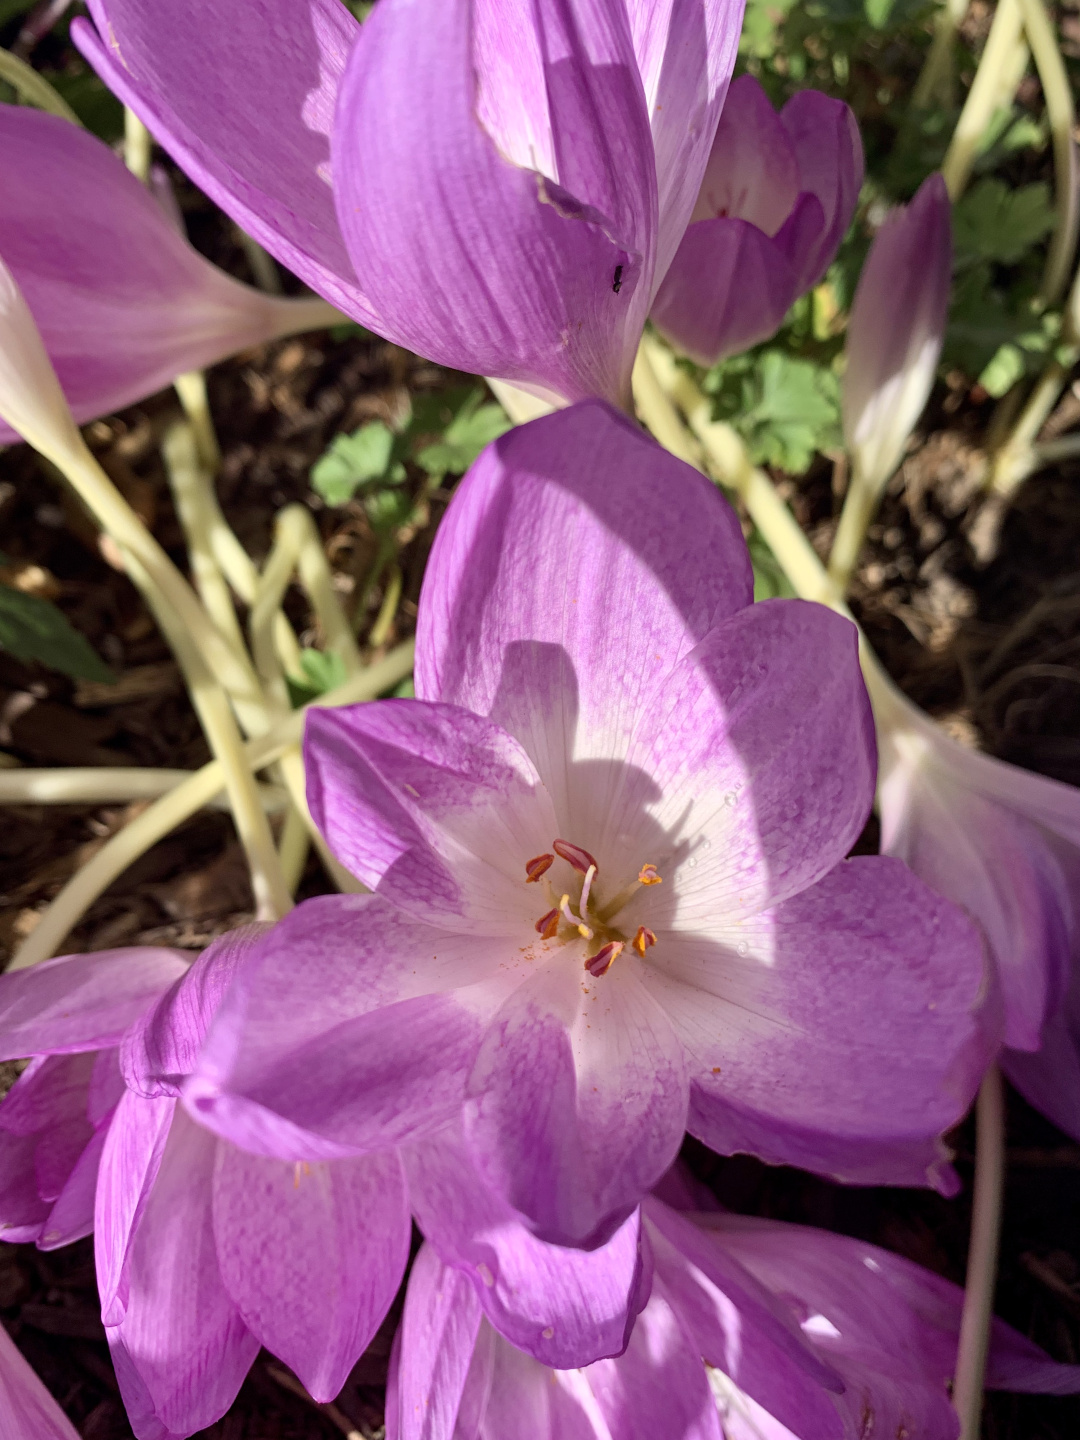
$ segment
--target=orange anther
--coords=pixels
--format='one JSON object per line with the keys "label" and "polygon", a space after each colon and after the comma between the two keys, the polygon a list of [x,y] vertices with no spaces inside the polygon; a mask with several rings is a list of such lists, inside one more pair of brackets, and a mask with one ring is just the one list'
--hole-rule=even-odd
{"label": "orange anther", "polygon": [[536,922],[535,928],[542,938],[546,940],[555,937],[558,928],[560,913],[558,909],[551,909]]}
{"label": "orange anther", "polygon": [[553,848],[558,855],[565,860],[576,870],[584,876],[591,866],[596,867],[596,862],[594,858],[589,852],[574,844],[557,838],[553,843]]}
{"label": "orange anther", "polygon": [[555,856],[549,852],[534,857],[526,862],[525,868],[526,872],[526,883],[537,883],[554,862]]}
{"label": "orange anther", "polygon": [[584,961],[584,968],[592,975],[598,978],[605,975],[625,946],[623,941],[611,941],[604,946],[595,954]]}
{"label": "orange anther", "polygon": [[632,942],[633,948],[638,952],[640,956],[644,957],[646,949],[656,944],[657,940],[655,933],[646,927],[640,926]]}
{"label": "orange anther", "polygon": [[662,877],[658,872],[655,866],[651,864],[644,864],[639,872],[638,881],[644,885],[654,885],[662,882]]}

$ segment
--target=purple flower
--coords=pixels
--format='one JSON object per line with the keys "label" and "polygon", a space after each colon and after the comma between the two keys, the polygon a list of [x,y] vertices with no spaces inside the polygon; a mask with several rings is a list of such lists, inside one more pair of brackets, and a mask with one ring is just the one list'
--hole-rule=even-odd
{"label": "purple flower", "polygon": [[[960,1428],[948,1395],[957,1349],[962,1290],[908,1261],[858,1240],[798,1226],[725,1214],[686,1217],[653,1198],[645,1200],[643,1227],[653,1255],[653,1289],[623,1354],[580,1369],[550,1369],[513,1347],[489,1326],[464,1275],[443,1265],[430,1246],[421,1250],[411,1274],[402,1324],[393,1354],[387,1400],[387,1440],[446,1440],[467,1434],[485,1440],[633,1440],[655,1434],[674,1440],[839,1440],[872,1434],[953,1440]],[[1059,1365],[1010,1327],[995,1321],[988,1376],[990,1386],[1064,1395],[1080,1390],[1080,1367]]]}
{"label": "purple flower", "polygon": [[847,106],[810,89],[796,94],[777,116],[756,78],[744,74],[730,88],[691,221],[653,304],[652,319],[662,333],[701,364],[709,365],[764,340],[776,331],[793,302],[822,279],[851,221],[863,179],[862,146],[855,118]]}
{"label": "purple flower", "polygon": [[[646,315],[694,209],[735,56],[742,9],[738,0],[535,0],[510,23],[498,0],[383,0],[361,29],[337,0],[271,4],[237,13],[206,2],[175,7],[166,15],[145,0],[90,0],[98,34],[83,23],[74,28],[80,47],[107,81],[214,200],[319,292],[378,333],[446,365],[500,377],[569,401],[595,394],[628,404],[630,371]],[[274,95],[274,124],[264,124],[266,94]]]}
{"label": "purple flower", "polygon": [[0,1440],[79,1440],[78,1433],[16,1346],[0,1322]]}
{"label": "purple flower", "polygon": [[[223,937],[190,966],[172,951],[139,950],[70,957],[0,978],[0,1056],[38,1055],[0,1107],[0,1142],[25,1140],[24,1148],[0,1153],[20,1173],[0,1193],[5,1239],[28,1239],[39,1225],[39,1244],[62,1243],[93,1228],[102,1314],[124,1403],[139,1440],[166,1440],[204,1428],[227,1410],[262,1344],[293,1368],[316,1398],[332,1399],[381,1322],[402,1278],[408,1257],[410,1220],[402,1166],[393,1152],[329,1164],[296,1165],[244,1153],[196,1125],[176,1100],[221,992],[256,942],[256,933],[239,931]],[[28,1211],[35,1187],[43,1216]],[[73,1216],[62,1236],[61,1209]]]}
{"label": "purple flower", "polygon": [[975,928],[894,860],[845,858],[869,811],[875,776],[872,724],[850,624],[821,607],[793,601],[751,605],[752,577],[738,521],[713,486],[597,401],[519,428],[488,448],[463,482],[436,538],[420,603],[415,699],[320,712],[306,734],[310,805],[333,850],[376,895],[318,899],[279,924],[223,1003],[187,1093],[198,1114],[238,1143],[293,1158],[347,1154],[407,1142],[460,1120],[481,1179],[546,1240],[590,1247],[608,1238],[672,1161],[686,1128],[719,1151],[747,1150],[851,1180],[919,1183],[942,1178],[941,1133],[965,1111],[990,1051],[978,1019],[984,965]]}
{"label": "purple flower", "polygon": [[883,851],[903,860],[940,893],[963,906],[980,924],[996,969],[1004,1012],[1003,1069],[1028,1100],[1069,1133],[1080,1139],[1080,921],[1074,897],[1080,893],[1080,791],[959,745],[882,678],[874,686],[880,750],[880,804]]}
{"label": "purple flower", "polygon": [[[33,109],[0,104],[0,258],[21,288],[78,424],[122,407],[165,386],[183,371],[202,367],[253,344],[330,322],[333,313],[320,301],[279,299],[239,284],[201,257],[183,238],[160,205],[103,143],[73,124]],[[0,445],[20,438],[0,420]]]}

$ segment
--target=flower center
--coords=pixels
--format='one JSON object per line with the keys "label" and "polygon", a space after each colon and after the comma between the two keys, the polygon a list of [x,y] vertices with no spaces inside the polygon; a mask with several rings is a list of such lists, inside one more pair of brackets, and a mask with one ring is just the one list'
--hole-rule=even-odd
{"label": "flower center", "polygon": [[[613,923],[641,887],[662,883],[662,878],[653,864],[644,864],[635,879],[605,900],[597,890],[598,864],[588,851],[570,841],[555,839],[551,851],[536,856],[525,863],[526,884],[543,884],[550,907],[536,922],[535,928],[543,940],[557,940],[563,944],[582,939],[586,945],[585,970],[596,978],[604,975],[629,943],[643,958],[647,949],[656,943],[656,933],[641,924],[631,939]],[[569,866],[572,873],[568,889],[559,895],[547,873],[559,857]]]}

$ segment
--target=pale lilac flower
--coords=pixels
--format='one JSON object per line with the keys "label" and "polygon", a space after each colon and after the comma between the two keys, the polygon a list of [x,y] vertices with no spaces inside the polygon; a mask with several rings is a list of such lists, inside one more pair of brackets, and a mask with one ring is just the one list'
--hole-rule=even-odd
{"label": "pale lilac flower", "polygon": [[934,172],[922,185],[911,202],[891,213],[876,233],[857,285],[846,336],[846,365],[841,388],[843,431],[857,481],[876,494],[898,466],[907,440],[930,394],[944,337],[951,282],[951,229],[949,196],[942,175]]}
{"label": "pale lilac flower", "polygon": [[572,400],[595,394],[628,404],[631,367],[646,316],[693,211],[733,65],[742,14],[742,0],[534,0],[508,15],[501,0],[382,0],[362,28],[337,0],[276,0],[255,9],[198,2],[163,9],[145,0],[90,0],[97,31],[78,21],[72,33],[100,74],[211,197],[316,290],[379,334],[442,363],[526,385],[547,395]]}
{"label": "pale lilac flower", "polygon": [[[422,1248],[411,1274],[402,1324],[395,1346],[387,1397],[387,1440],[636,1440],[658,1434],[669,1440],[847,1440],[876,1435],[954,1440],[960,1425],[949,1400],[963,1296],[960,1288],[887,1251],[847,1237],[779,1222],[721,1214],[683,1216],[651,1197],[645,1201],[643,1229],[653,1252],[653,1289],[624,1353],[582,1369],[552,1369],[514,1348],[487,1323],[466,1276],[443,1265],[429,1246]],[[1066,1395],[1080,1390],[1080,1367],[1058,1364],[1013,1329],[995,1320],[987,1380],[990,1387]]]}
{"label": "pale lilac flower", "polygon": [[855,117],[846,105],[810,89],[794,95],[777,115],[756,78],[745,74],[731,85],[691,221],[653,303],[652,318],[658,329],[686,354],[707,366],[771,337],[795,300],[822,279],[851,221],[863,179],[863,151]]}
{"label": "pale lilac flower", "polygon": [[879,673],[871,677],[878,728],[880,759],[879,791],[882,851],[900,858],[941,894],[964,906],[982,928],[997,974],[1004,1010],[1003,1069],[1028,1100],[1074,1137],[1080,1138],[1080,920],[1075,897],[1080,894],[1080,790],[1024,770],[958,744]]}
{"label": "pale lilac flower", "polygon": [[[8,1239],[29,1239],[40,1225],[39,1245],[63,1243],[93,1228],[102,1316],[125,1406],[139,1440],[167,1440],[203,1429],[227,1410],[262,1344],[286,1362],[319,1399],[333,1399],[387,1312],[408,1260],[410,1223],[403,1168],[393,1152],[329,1164],[296,1165],[246,1154],[196,1125],[177,1103],[178,1089],[196,1053],[219,995],[257,939],[242,930],[223,937],[192,965],[172,951],[138,950],[69,957],[0,978],[0,1056],[38,1056],[0,1107],[0,1145],[10,1134],[30,1141],[24,1151],[0,1155],[18,1169],[11,1198],[0,1192],[0,1221],[19,1220],[21,1202],[30,1223],[0,1231]],[[37,1130],[23,1134],[31,1107],[36,1107]],[[69,1220],[65,1233],[59,1211],[66,1203]],[[35,1189],[43,1215],[32,1210]]]}
{"label": "pale lilac flower", "polygon": [[752,604],[752,574],[737,518],[712,485],[599,402],[585,403],[520,428],[488,448],[463,482],[441,527],[428,565],[417,630],[416,698],[320,712],[306,733],[310,805],[336,854],[375,896],[320,898],[277,926],[222,1005],[187,1093],[199,1116],[239,1143],[296,1158],[346,1154],[406,1142],[460,1119],[482,1180],[548,1240],[591,1246],[607,1238],[672,1161],[687,1128],[718,1151],[744,1150],[852,1180],[922,1184],[943,1177],[940,1133],[964,1113],[990,1052],[979,1021],[984,962],[974,926],[893,860],[843,858],[862,829],[875,785],[872,723],[850,622],[802,601]]}
{"label": "pale lilac flower", "polygon": [[[238,283],[197,254],[178,231],[163,208],[101,141],[69,122],[29,108],[0,103],[0,256],[22,291],[78,424],[152,394],[186,370],[204,367],[250,345],[332,322],[334,313],[322,300],[282,300]],[[20,434],[0,420],[0,443],[12,443]]]}
{"label": "pale lilac flower", "polygon": [[78,1433],[16,1346],[0,1322],[0,1440],[79,1440]]}

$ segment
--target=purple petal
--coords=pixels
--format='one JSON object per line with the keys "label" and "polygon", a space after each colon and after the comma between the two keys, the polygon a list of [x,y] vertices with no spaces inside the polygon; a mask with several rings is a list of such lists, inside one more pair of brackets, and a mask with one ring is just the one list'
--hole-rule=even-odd
{"label": "purple petal", "polygon": [[402,1322],[396,1346],[397,1360],[394,1388],[396,1405],[391,1409],[388,1396],[388,1423],[393,1412],[398,1424],[396,1431],[388,1424],[388,1440],[452,1440],[459,1406],[482,1316],[473,1286],[465,1275],[443,1265],[429,1244],[420,1250],[411,1271]]}
{"label": "purple petal", "polygon": [[[237,351],[312,323],[312,305],[271,297],[234,281],[189,246],[147,189],[136,180],[112,151],[88,132],[57,117],[24,107],[0,105],[0,188],[5,198],[0,220],[0,252],[23,292],[78,423],[123,407],[169,384],[178,373],[211,364]],[[15,439],[14,432],[0,425],[0,443]]]}
{"label": "purple petal", "polygon": [[638,980],[637,966],[621,961],[598,982],[576,970],[576,963],[558,954],[530,979],[516,988],[488,1028],[469,1079],[465,1118],[467,1141],[485,1181],[532,1224],[541,1240],[592,1248],[607,1241],[673,1161],[685,1130],[687,1082],[682,1048],[666,1016]]}
{"label": "purple petal", "polygon": [[79,1440],[78,1433],[16,1346],[4,1327],[0,1324],[0,1440]]}
{"label": "purple petal", "polygon": [[61,1053],[107,1048],[118,1044],[128,1027],[190,965],[190,957],[181,952],[151,947],[136,947],[51,959],[24,970],[0,975],[0,1060],[48,1052]]}
{"label": "purple petal", "polygon": [[[372,896],[334,896],[305,902],[270,931],[219,1007],[193,1079],[185,1086],[185,1100],[200,1121],[247,1149],[288,1160],[329,1159],[386,1148],[443,1125],[458,1114],[466,1076],[479,1042],[483,1018],[494,1011],[508,982],[498,977],[502,964],[510,971],[505,940],[448,933],[415,923]],[[526,964],[516,950],[509,959]]]}
{"label": "purple petal", "polygon": [[4,1152],[0,1170],[0,1234],[10,1241],[38,1239],[49,1218],[50,1205],[61,1197],[84,1152],[94,1137],[94,1128],[87,1117],[88,1090],[97,1059],[94,1055],[42,1056],[32,1061],[0,1104],[0,1151]]}
{"label": "purple petal", "polygon": [[333,163],[339,220],[362,287],[378,313],[381,334],[444,365],[532,385],[570,401],[598,394],[618,403],[628,400],[630,371],[650,299],[658,221],[655,164],[642,88],[623,0],[536,0],[528,16],[509,26],[497,0],[413,0],[378,7],[361,31],[342,80],[333,137]]}
{"label": "purple petal", "polygon": [[31,1242],[38,1239],[51,1206],[39,1197],[34,1169],[34,1159],[37,1143],[36,1135],[18,1135],[0,1128],[0,1240],[13,1243]]}
{"label": "purple petal", "polygon": [[772,1163],[796,1164],[846,1181],[897,1184],[949,1183],[940,1136],[966,1113],[996,1041],[980,1011],[986,1000],[983,952],[977,931],[959,909],[938,898],[899,862],[876,856],[843,862],[818,884],[740,927],[745,947],[674,937],[664,950],[664,970],[653,964],[647,981],[679,1032],[695,1070],[688,1129],[721,1153],[747,1150]]}
{"label": "purple petal", "polygon": [[590,403],[555,414],[510,432],[486,450],[461,484],[437,536],[425,578],[418,629],[416,693],[488,716],[522,742],[573,841],[597,854],[597,813],[620,772],[638,717],[681,658],[721,619],[750,603],[752,580],[746,548],[735,516],[713,486],[603,405]]}
{"label": "purple petal", "polygon": [[409,1205],[400,1163],[395,1153],[305,1166],[249,1155],[228,1143],[220,1143],[213,1182],[213,1227],[223,1284],[255,1337],[295,1372],[316,1400],[333,1400],[386,1315],[404,1275],[409,1253],[410,1230]]}
{"label": "purple petal", "polygon": [[1040,1047],[1035,1053],[1010,1050],[1003,1051],[1001,1061],[1004,1072],[1026,1100],[1074,1138],[1080,1139],[1080,966],[1073,960],[1071,980],[1064,999],[1049,1016],[1042,1033]]}
{"label": "purple petal", "polygon": [[50,1250],[59,1248],[92,1233],[94,1226],[97,1184],[101,1160],[111,1118],[99,1125],[82,1151],[55,1203],[47,1216],[37,1241],[39,1249]]}
{"label": "purple petal", "polygon": [[832,261],[854,215],[864,176],[863,148],[856,118],[847,105],[811,89],[794,94],[779,115],[797,160],[800,189],[816,197],[822,207],[825,222],[816,245],[803,253],[799,287],[800,293],[818,283]]}
{"label": "purple petal", "polygon": [[499,1338],[486,1324],[482,1324],[459,1414],[459,1429],[454,1436],[496,1437],[500,1440],[610,1440],[613,1435],[622,1440],[622,1431],[609,1431],[588,1388],[591,1371],[551,1370]]}
{"label": "purple petal", "polygon": [[787,130],[773,108],[759,82],[752,76],[745,74],[731,84],[690,223],[726,216],[745,220],[769,237],[775,235],[791,212],[800,191],[799,165]]}
{"label": "purple petal", "polygon": [[449,1134],[424,1141],[405,1154],[410,1193],[418,1224],[444,1261],[470,1274],[487,1319],[506,1339],[544,1364],[560,1368],[577,1367],[624,1350],[635,1318],[647,1299],[652,1267],[643,1263],[640,1212],[636,1210],[604,1247],[588,1252],[546,1245],[531,1235],[518,1215],[484,1185],[459,1140]]}
{"label": "purple petal", "polygon": [[[232,1402],[259,1349],[259,1341],[247,1330],[223,1284],[216,1255],[211,1214],[212,1180],[218,1141],[179,1110],[175,1113],[159,1170],[132,1237],[125,1267],[126,1307],[119,1324],[109,1326],[111,1346],[123,1352],[124,1364],[117,1364],[117,1375],[126,1403],[130,1394],[137,1409],[149,1401],[156,1422],[179,1435],[188,1435],[218,1420]],[[141,1107],[175,1106],[175,1101],[135,1100]],[[139,1384],[130,1383],[133,1371]]]}
{"label": "purple petal", "polygon": [[537,900],[537,887],[526,886],[525,861],[548,850],[558,831],[553,808],[530,760],[517,742],[494,723],[456,707],[411,700],[390,700],[344,708],[313,710],[306,724],[305,752],[308,798],[312,813],[336,855],[363,883],[394,905],[427,922],[489,934],[527,935],[546,905]]}
{"label": "purple petal", "polygon": [[[260,243],[314,289],[363,324],[377,324],[377,317],[358,287],[337,223],[331,184],[329,139],[338,85],[359,26],[343,4],[327,0],[245,6],[237,14],[201,0],[159,13],[137,0],[91,0],[90,9],[97,31],[80,19],[71,28],[79,48],[117,96],[131,108],[200,188]],[[267,123],[266,99],[273,95],[273,123]]]}

